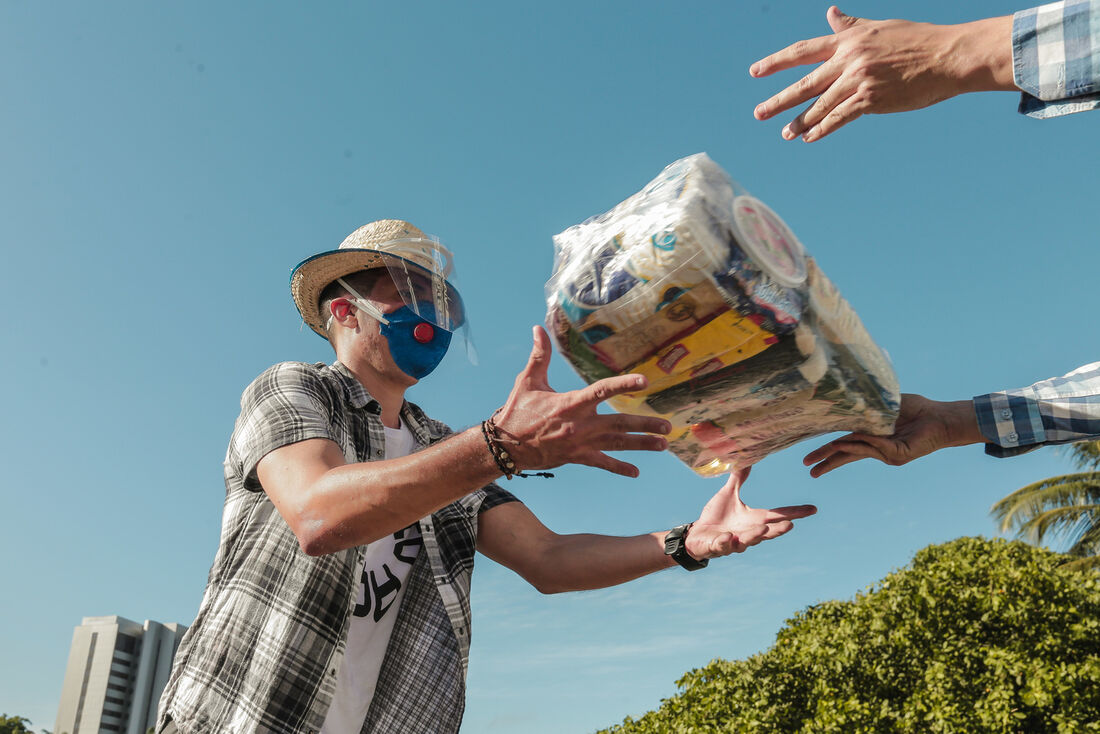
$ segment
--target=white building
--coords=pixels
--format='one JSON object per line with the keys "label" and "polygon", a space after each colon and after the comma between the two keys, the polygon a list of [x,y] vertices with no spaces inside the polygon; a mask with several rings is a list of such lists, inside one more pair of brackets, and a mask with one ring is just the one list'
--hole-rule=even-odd
{"label": "white building", "polygon": [[186,627],[178,624],[162,624],[152,621],[140,624],[118,616],[85,617],[81,625],[75,628],[54,732],[61,734],[144,734],[155,725],[158,700],[168,680],[173,657]]}

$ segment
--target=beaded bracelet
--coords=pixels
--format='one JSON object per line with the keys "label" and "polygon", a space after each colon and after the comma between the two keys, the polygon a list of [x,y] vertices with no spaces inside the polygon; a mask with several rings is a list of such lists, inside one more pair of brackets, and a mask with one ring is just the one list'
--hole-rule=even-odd
{"label": "beaded bracelet", "polygon": [[[517,470],[514,460],[503,444],[505,440],[500,437],[497,427],[492,417],[481,423],[482,433],[489,451],[502,474],[509,480],[514,476],[525,478],[532,476],[539,476],[547,478],[553,478],[554,474],[547,472],[541,472],[527,473]],[[519,443],[513,440],[512,443]]]}

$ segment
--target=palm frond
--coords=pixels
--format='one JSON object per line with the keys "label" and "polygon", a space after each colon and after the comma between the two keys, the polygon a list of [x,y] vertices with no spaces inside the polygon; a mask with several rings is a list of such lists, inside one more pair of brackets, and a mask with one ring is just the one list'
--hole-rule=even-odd
{"label": "palm frond", "polygon": [[1049,509],[1067,506],[1082,506],[1100,503],[1100,472],[1087,472],[1059,476],[1043,480],[1024,487],[1005,497],[993,505],[991,513],[998,522],[1000,531],[1004,532],[1021,527]]}
{"label": "palm frond", "polygon": [[1016,536],[1038,544],[1058,539],[1069,545],[1075,545],[1094,526],[1100,524],[1100,505],[1071,505],[1049,508],[1040,513],[1029,518],[1018,527]]}
{"label": "palm frond", "polygon": [[1071,460],[1081,469],[1100,469],[1100,440],[1095,441],[1086,441],[1070,444],[1066,446],[1071,456]]}
{"label": "palm frond", "polygon": [[[1100,522],[1094,517],[1088,527],[1083,527],[1080,532],[1075,543],[1066,551],[1067,554],[1078,558],[1093,556],[1100,556]],[[1085,519],[1082,518],[1083,524]]]}

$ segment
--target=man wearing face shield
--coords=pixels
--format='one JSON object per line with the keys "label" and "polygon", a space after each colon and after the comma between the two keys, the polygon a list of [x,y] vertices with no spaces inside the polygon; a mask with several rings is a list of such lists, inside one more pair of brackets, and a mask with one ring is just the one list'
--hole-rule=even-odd
{"label": "man wearing face shield", "polygon": [[198,614],[182,642],[160,704],[158,732],[457,732],[462,717],[470,636],[470,579],[475,549],[517,572],[544,593],[606,587],[678,564],[690,569],[789,531],[793,520],[813,513],[812,505],[763,510],[745,507],[736,493],[745,475],[732,476],[692,525],[632,537],[558,535],[494,480],[575,462],[634,477],[638,469],[603,452],[623,450],[663,451],[669,426],[660,418],[596,413],[602,400],[645,386],[638,374],[609,378],[574,392],[556,393],[546,381],[551,346],[543,329],[535,327],[533,352],[502,407],[476,426],[455,434],[403,398],[406,389],[431,373],[451,344],[460,340],[472,357],[464,305],[454,283],[451,252],[407,222],[383,219],[355,230],[337,249],[316,255],[294,268],[291,293],[306,324],[330,341],[338,358],[332,365],[285,362],[269,368],[246,389],[225,461],[226,495],[220,544]]}

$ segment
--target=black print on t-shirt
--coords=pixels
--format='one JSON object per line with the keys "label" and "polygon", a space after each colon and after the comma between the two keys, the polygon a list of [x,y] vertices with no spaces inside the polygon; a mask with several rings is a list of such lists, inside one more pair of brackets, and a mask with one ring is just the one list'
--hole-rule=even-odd
{"label": "black print on t-shirt", "polygon": [[408,528],[395,532],[394,536],[397,540],[394,547],[394,557],[408,564],[413,563],[423,543],[423,539],[419,534],[409,538],[404,537]]}
{"label": "black print on t-shirt", "polygon": [[[365,616],[370,610],[371,599],[374,603],[373,618],[376,623],[383,617],[395,600],[396,595],[401,586],[399,579],[394,575],[387,565],[383,564],[381,569],[387,577],[383,583],[379,584],[375,570],[363,575],[365,604],[357,606],[355,613],[358,616]],[[359,612],[361,606],[363,613]],[[387,597],[392,597],[386,602]]]}
{"label": "black print on t-shirt", "polygon": [[[401,587],[401,581],[393,574],[388,563],[383,563],[380,569],[363,570],[361,577],[364,602],[356,605],[352,613],[357,617],[365,617],[373,612],[372,616],[375,623],[379,622],[393,604]],[[411,565],[424,542],[419,535],[405,538],[408,528],[394,532],[395,543],[393,553],[395,560]]]}

